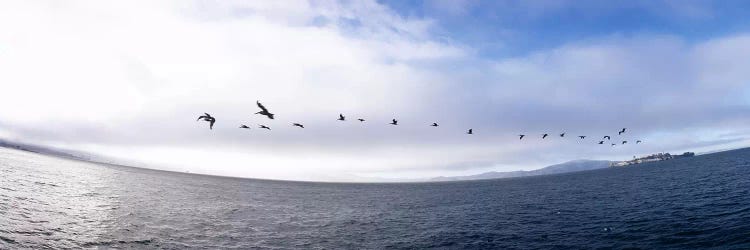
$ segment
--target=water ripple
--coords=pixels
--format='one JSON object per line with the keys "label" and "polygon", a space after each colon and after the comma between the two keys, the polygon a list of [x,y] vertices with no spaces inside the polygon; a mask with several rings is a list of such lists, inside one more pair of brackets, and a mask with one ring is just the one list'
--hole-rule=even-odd
{"label": "water ripple", "polygon": [[0,249],[31,248],[152,248],[177,249],[193,248],[342,249],[369,249],[478,248],[493,249],[642,248],[675,249],[697,248],[750,249],[750,153],[748,149],[650,164],[561,175],[471,182],[399,184],[329,184],[251,180],[203,176],[85,163],[0,148]]}

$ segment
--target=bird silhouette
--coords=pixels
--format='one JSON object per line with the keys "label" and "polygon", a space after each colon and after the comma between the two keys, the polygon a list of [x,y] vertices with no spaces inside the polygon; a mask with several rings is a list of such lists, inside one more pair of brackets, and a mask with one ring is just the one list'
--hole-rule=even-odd
{"label": "bird silhouette", "polygon": [[605,141],[601,141],[597,144],[603,144],[604,142]]}
{"label": "bird silhouette", "polygon": [[637,144],[641,143],[642,141],[641,140],[637,140],[636,143]]}
{"label": "bird silhouette", "polygon": [[616,144],[614,143],[612,143],[611,146],[616,146]]}
{"label": "bird silhouette", "polygon": [[440,126],[436,123],[434,123],[431,125],[430,126],[436,127]]}
{"label": "bird silhouette", "polygon": [[274,114],[269,112],[267,108],[264,106],[258,101],[256,101],[257,106],[261,109],[261,111],[254,113],[257,114],[264,115],[268,117],[270,119],[274,119]]}
{"label": "bird silhouette", "polygon": [[299,128],[303,128],[305,127],[301,124],[297,123],[293,123],[292,126],[301,127]]}
{"label": "bird silhouette", "polygon": [[625,133],[626,129],[627,128],[623,128],[622,130],[618,132],[618,135],[620,135],[624,133]]}
{"label": "bird silhouette", "polygon": [[395,119],[392,119],[392,122],[388,124],[395,125],[399,125],[397,123],[399,122]]}
{"label": "bird silhouette", "polygon": [[612,138],[609,136],[604,136],[603,139],[611,140],[610,139]]}
{"label": "bird silhouette", "polygon": [[212,128],[215,122],[216,121],[214,117],[213,117],[209,114],[208,113],[204,113],[204,115],[199,116],[197,120],[198,121],[203,120],[209,122],[210,126],[209,125],[209,129],[213,129]]}
{"label": "bird silhouette", "polygon": [[626,141],[622,141],[622,144],[626,144],[628,142]]}
{"label": "bird silhouette", "polygon": [[545,139],[548,135],[549,134],[543,134],[542,139]]}
{"label": "bird silhouette", "polygon": [[581,139],[585,139],[587,137],[585,136],[577,136]]}
{"label": "bird silhouette", "polygon": [[364,119],[361,118],[357,119],[358,121],[363,122],[366,120]]}
{"label": "bird silhouette", "polygon": [[564,137],[565,136],[565,132],[564,132],[560,134],[560,137]]}
{"label": "bird silhouette", "polygon": [[521,140],[526,136],[522,134],[520,135],[519,136],[519,140]]}
{"label": "bird silhouette", "polygon": [[251,128],[243,124],[240,124],[242,125],[238,128],[249,129]]}
{"label": "bird silhouette", "polygon": [[469,135],[473,134],[473,129],[469,129],[467,132],[467,134],[471,134]]}
{"label": "bird silhouette", "polygon": [[267,126],[263,125],[259,125],[259,128],[270,130],[271,130],[271,128]]}
{"label": "bird silhouette", "polygon": [[345,121],[345,116],[344,115],[340,113],[339,116],[339,118],[337,120],[341,121]]}

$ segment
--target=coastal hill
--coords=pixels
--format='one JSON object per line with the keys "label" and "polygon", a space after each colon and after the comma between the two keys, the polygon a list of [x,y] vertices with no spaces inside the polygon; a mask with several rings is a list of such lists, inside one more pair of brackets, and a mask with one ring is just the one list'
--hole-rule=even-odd
{"label": "coastal hill", "polygon": [[488,172],[474,175],[445,177],[443,176],[433,178],[429,181],[451,181],[474,180],[488,179],[507,178],[528,176],[532,176],[564,173],[581,171],[605,168],[609,167],[612,161],[600,160],[575,160],[567,162],[553,165],[543,168],[535,170],[525,171],[495,172],[497,171]]}
{"label": "coastal hill", "polygon": [[52,147],[42,146],[32,144],[22,143],[7,140],[3,139],[0,139],[0,147],[10,148],[20,150],[36,153],[55,156],[60,157],[71,159],[87,161],[91,161],[93,157],[89,154],[83,152],[71,150],[60,149]]}

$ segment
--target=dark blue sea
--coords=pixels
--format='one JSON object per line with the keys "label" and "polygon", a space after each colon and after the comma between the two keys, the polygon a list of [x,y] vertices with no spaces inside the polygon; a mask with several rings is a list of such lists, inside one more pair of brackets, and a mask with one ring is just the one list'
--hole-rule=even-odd
{"label": "dark blue sea", "polygon": [[649,164],[557,175],[495,180],[437,183],[389,184],[339,184],[274,181],[204,176],[80,162],[9,149],[0,148],[0,249],[87,248],[186,249],[190,248],[349,249],[618,249],[632,248],[655,249],[750,249],[750,148]]}

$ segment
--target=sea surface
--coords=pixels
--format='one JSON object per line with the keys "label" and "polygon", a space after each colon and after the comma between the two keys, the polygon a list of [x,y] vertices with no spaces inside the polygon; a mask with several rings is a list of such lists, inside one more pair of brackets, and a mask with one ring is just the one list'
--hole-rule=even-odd
{"label": "sea surface", "polygon": [[634,248],[657,249],[750,249],[750,148],[649,164],[556,175],[493,180],[437,183],[389,184],[342,184],[257,180],[196,175],[89,163],[0,148],[0,249],[38,248],[148,248],[183,249],[189,248],[352,249],[423,249],[427,248],[560,249]]}

